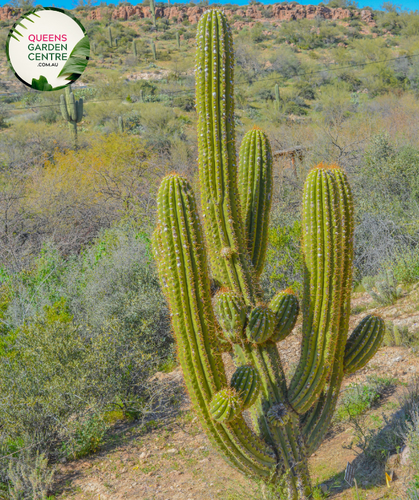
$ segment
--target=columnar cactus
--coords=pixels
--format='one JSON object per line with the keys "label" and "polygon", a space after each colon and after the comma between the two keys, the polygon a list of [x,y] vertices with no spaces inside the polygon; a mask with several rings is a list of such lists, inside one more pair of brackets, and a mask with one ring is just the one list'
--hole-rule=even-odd
{"label": "columnar cactus", "polygon": [[157,55],[156,48],[155,44],[153,40],[151,40],[151,43],[150,43],[153,56],[153,59],[156,60],[157,60]]}
{"label": "columnar cactus", "polygon": [[[269,303],[265,301],[259,280],[265,257],[272,188],[272,155],[267,137],[260,129],[254,129],[246,134],[240,152],[240,163],[236,166],[233,87],[233,45],[231,31],[225,16],[219,9],[204,12],[198,24],[196,62],[196,104],[198,115],[199,170],[203,221],[202,226],[191,186],[185,178],[173,173],[163,179],[158,195],[158,224],[153,236],[153,249],[163,290],[169,303],[179,359],[193,406],[208,437],[229,463],[250,476],[282,485],[286,488],[289,500],[305,499],[312,493],[306,459],[318,447],[327,431],[337,400],[344,373],[351,373],[365,365],[380,345],[384,333],[383,320],[370,315],[357,327],[347,342],[352,274],[353,242],[353,208],[351,191],[344,172],[339,167],[320,164],[309,173],[305,186],[303,200],[302,246],[305,264],[304,289],[302,299],[303,333],[300,362],[291,381],[286,380],[277,343],[285,338],[294,327],[299,310],[298,299],[291,290],[280,291]],[[229,383],[223,364],[222,352],[231,352],[237,369]],[[250,411],[252,426],[242,417],[245,409]]]}
{"label": "columnar cactus", "polygon": [[280,94],[279,85],[277,84],[276,83],[274,88],[275,94],[275,105],[277,109],[279,109],[280,101],[281,101]]}
{"label": "columnar cactus", "polygon": [[113,43],[112,31],[110,25],[108,28],[108,34],[109,46],[112,47]]}
{"label": "columnar cactus", "polygon": [[180,50],[181,46],[180,33],[178,32],[176,32],[176,40],[178,49]]}
{"label": "columnar cactus", "polygon": [[133,55],[136,60],[137,58],[137,50],[136,41],[134,40],[132,41]]}
{"label": "columnar cactus", "polygon": [[72,134],[73,138],[74,146],[77,147],[78,143],[77,128],[77,124],[82,120],[83,114],[83,97],[76,101],[74,95],[71,91],[68,85],[65,90],[65,95],[62,94],[60,97],[60,107],[63,118],[68,122],[69,128]]}
{"label": "columnar cactus", "polygon": [[150,0],[150,8],[152,20],[154,28],[156,27],[156,19],[155,8],[155,4],[154,0]]}
{"label": "columnar cactus", "polygon": [[118,128],[120,133],[124,133],[125,130],[123,117],[121,116],[119,116],[118,119]]}

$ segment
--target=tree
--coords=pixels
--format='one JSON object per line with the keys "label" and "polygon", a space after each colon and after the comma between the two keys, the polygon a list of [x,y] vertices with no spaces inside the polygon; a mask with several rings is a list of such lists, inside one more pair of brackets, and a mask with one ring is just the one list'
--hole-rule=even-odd
{"label": "tree", "polygon": [[382,3],[381,8],[383,10],[389,13],[393,13],[400,12],[402,7],[400,4],[396,4],[390,1],[386,1]]}

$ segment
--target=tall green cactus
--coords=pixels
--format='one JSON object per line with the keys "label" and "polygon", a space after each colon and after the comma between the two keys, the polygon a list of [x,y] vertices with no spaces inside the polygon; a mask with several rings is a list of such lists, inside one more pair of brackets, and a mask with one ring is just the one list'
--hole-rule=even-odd
{"label": "tall green cactus", "polygon": [[112,47],[113,43],[112,31],[110,25],[108,28],[108,34],[109,46]]}
{"label": "tall green cactus", "polygon": [[155,8],[155,4],[154,0],[150,0],[150,8],[152,20],[154,28],[156,27],[156,19]]}
{"label": "tall green cactus", "polygon": [[120,133],[124,133],[125,130],[123,117],[122,116],[118,116],[118,128]]}
{"label": "tall green cactus", "polygon": [[153,58],[156,62],[157,58],[157,53],[155,44],[153,40],[152,39],[150,43],[153,56]]}
{"label": "tall green cactus", "polygon": [[135,59],[137,59],[137,51],[136,40],[133,40],[132,42],[133,54]]}
{"label": "tall green cactus", "polygon": [[178,49],[180,50],[181,46],[180,33],[178,32],[176,32],[176,40]]}
{"label": "tall green cactus", "polygon": [[[304,499],[310,497],[311,489],[307,459],[320,444],[329,426],[345,373],[352,373],[366,364],[375,353],[382,340],[385,326],[380,318],[371,316],[364,319],[347,341],[352,276],[353,240],[353,208],[351,192],[344,172],[336,166],[319,165],[310,171],[305,185],[303,199],[302,247],[305,265],[304,288],[302,300],[303,332],[300,362],[291,381],[286,380],[277,343],[285,338],[295,325],[299,309],[297,297],[289,290],[278,292],[268,304],[264,299],[259,279],[264,264],[272,191],[272,156],[267,136],[259,129],[250,130],[243,139],[238,169],[236,163],[234,122],[233,77],[234,66],[232,34],[225,15],[219,9],[204,12],[198,24],[196,62],[196,104],[198,115],[199,170],[203,223],[201,227],[194,194],[188,180],[173,173],[163,179],[158,195],[158,224],[153,236],[153,249],[163,290],[169,303],[179,359],[193,406],[208,437],[229,463],[250,476],[283,485],[290,500]],[[229,383],[223,366],[222,352],[232,352],[237,369]],[[246,408],[251,412],[252,426],[242,417]],[[210,286],[209,267],[212,272],[214,286]]]}
{"label": "tall green cactus", "polygon": [[83,115],[83,97],[76,101],[74,95],[70,89],[70,86],[67,86],[65,90],[65,96],[63,93],[60,97],[60,107],[63,118],[68,122],[69,128],[73,138],[74,146],[77,147],[78,141],[77,124],[81,122]]}
{"label": "tall green cactus", "polygon": [[277,84],[276,83],[274,88],[275,94],[275,105],[276,109],[279,109],[281,98],[280,99],[280,94],[279,85]]}

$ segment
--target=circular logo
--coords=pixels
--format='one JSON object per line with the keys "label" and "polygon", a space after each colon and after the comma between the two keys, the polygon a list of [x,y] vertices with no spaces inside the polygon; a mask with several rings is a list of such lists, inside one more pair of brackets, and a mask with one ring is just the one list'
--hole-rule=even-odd
{"label": "circular logo", "polygon": [[26,13],[15,23],[9,33],[6,45],[6,52],[9,63],[17,78],[31,88],[42,91],[58,90],[72,83],[80,77],[87,65],[90,53],[90,44],[84,28],[78,20],[60,8],[40,8]]}

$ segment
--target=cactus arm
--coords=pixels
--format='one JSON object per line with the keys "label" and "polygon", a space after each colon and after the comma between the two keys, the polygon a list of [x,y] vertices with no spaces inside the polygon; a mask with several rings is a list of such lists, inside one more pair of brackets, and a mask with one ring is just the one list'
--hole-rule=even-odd
{"label": "cactus arm", "polygon": [[[332,418],[337,404],[340,388],[344,375],[353,373],[364,366],[371,359],[378,349],[381,344],[384,334],[385,326],[383,320],[376,316],[371,315],[364,317],[354,330],[344,346],[344,342],[340,342],[339,351],[328,387],[324,392],[319,400],[313,408],[304,419],[303,431],[306,441],[309,454],[313,453],[317,449],[329,427]],[[343,362],[338,360],[343,359]]]}
{"label": "cactus arm", "polygon": [[243,232],[238,211],[235,189],[237,181],[235,150],[233,83],[233,46],[231,31],[224,14],[219,11],[214,10],[205,12],[198,23],[197,36],[196,79],[196,102],[198,117],[199,172],[200,176],[202,206],[211,264],[214,276],[221,283],[242,294],[246,304],[251,304],[254,292],[253,277],[249,266],[248,257],[243,250]]}
{"label": "cactus arm", "polygon": [[353,215],[351,195],[345,175],[339,168],[326,168],[321,165],[311,171],[305,184],[303,219],[303,246],[306,265],[306,280],[305,293],[310,293],[310,301],[306,296],[303,302],[303,341],[300,361],[290,386],[289,395],[291,405],[301,414],[305,412],[312,406],[323,389],[327,379],[331,373],[338,345],[347,330],[346,326],[349,320],[349,302],[352,265]]}
{"label": "cactus arm", "polygon": [[369,315],[364,318],[353,331],[346,344],[344,356],[344,370],[345,374],[350,374],[364,367],[375,354],[380,346],[384,337],[385,327],[384,321],[380,318],[373,315]]}
{"label": "cactus arm", "polygon": [[167,293],[171,310],[177,312],[171,316],[178,345],[179,357],[184,373],[188,389],[195,407],[201,416],[204,428],[223,453],[243,470],[266,477],[270,475],[276,464],[271,448],[249,430],[241,416],[228,424],[218,424],[209,415],[209,405],[213,397],[226,383],[225,373],[215,332],[215,318],[212,311],[204,245],[193,194],[188,182],[177,175],[168,175],[162,182],[158,196],[160,229],[154,240],[155,253],[159,253],[159,274],[164,274],[165,289]]}
{"label": "cactus arm", "polygon": [[307,455],[310,456],[320,445],[329,428],[337,403],[340,391],[340,387],[343,379],[342,363],[336,363],[329,384],[307,416],[303,425],[302,430],[306,445]]}
{"label": "cactus arm", "polygon": [[272,154],[269,142],[265,133],[256,127],[244,136],[240,149],[239,174],[239,180],[238,185],[242,219],[247,247],[250,256],[257,276],[262,272],[266,254],[268,228],[269,224],[269,216],[272,199]]}
{"label": "cactus arm", "polygon": [[73,92],[70,92],[69,88],[67,86],[66,91],[66,93],[68,89],[67,99],[68,97],[68,102],[69,114],[71,118],[71,121],[77,123],[77,110],[75,98]]}
{"label": "cactus arm", "polygon": [[299,311],[299,305],[298,300],[294,293],[290,290],[286,290],[277,293],[269,303],[269,308],[276,314],[276,324],[273,336],[272,336],[269,341],[278,342],[286,338],[290,334],[296,323]]}

